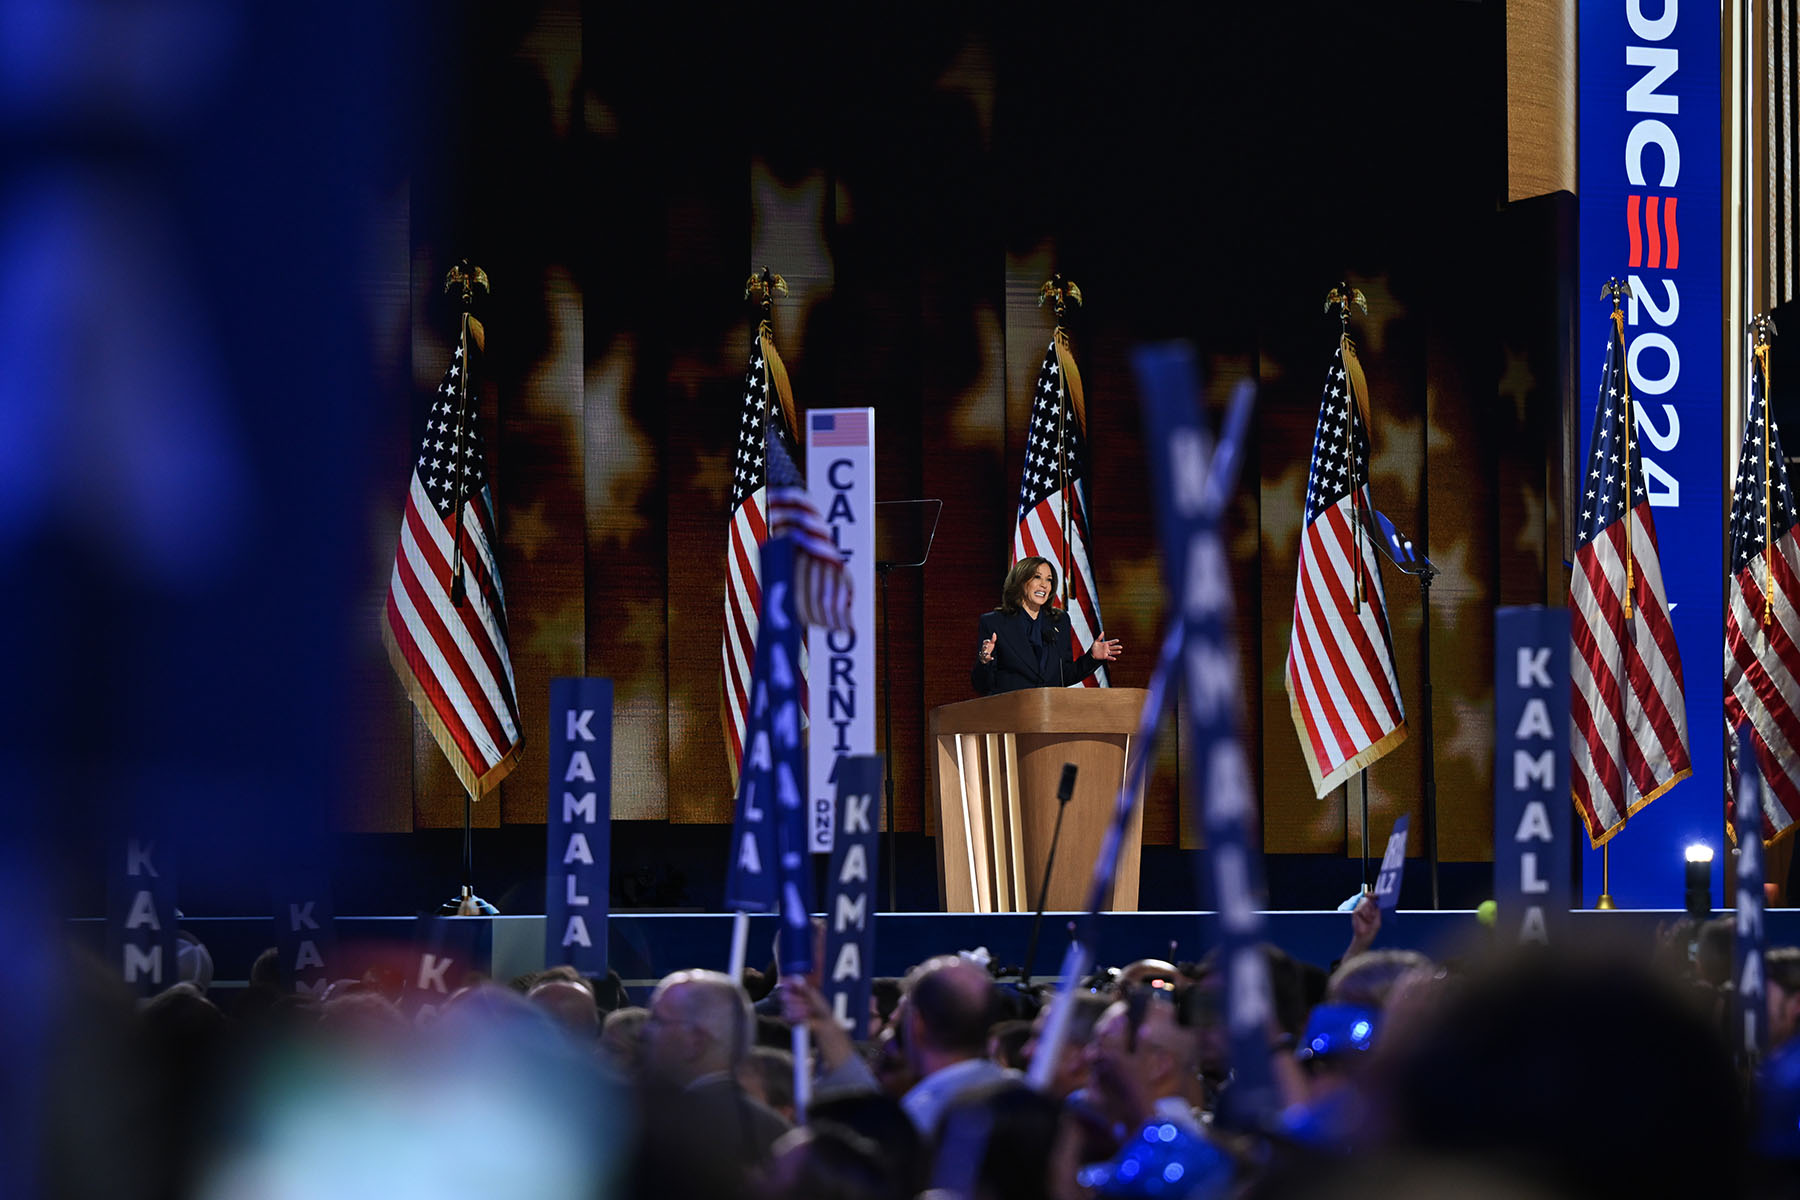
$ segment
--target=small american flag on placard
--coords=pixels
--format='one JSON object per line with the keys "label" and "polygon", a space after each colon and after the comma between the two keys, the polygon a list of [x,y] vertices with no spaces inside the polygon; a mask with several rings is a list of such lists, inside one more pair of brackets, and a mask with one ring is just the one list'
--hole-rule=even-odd
{"label": "small american flag on placard", "polygon": [[867,446],[869,441],[869,419],[866,411],[842,413],[816,413],[809,416],[812,444],[816,446],[838,447]]}
{"label": "small american flag on placard", "polygon": [[[516,689],[507,641],[506,605],[495,555],[496,524],[472,394],[465,376],[465,346],[459,345],[433,398],[413,466],[387,595],[383,639],[394,667],[419,712],[470,795],[481,799],[516,765],[522,746]],[[460,528],[464,594],[459,604],[453,598],[455,545]]]}
{"label": "small american flag on placard", "polygon": [[[1789,832],[1800,809],[1800,651],[1794,636],[1800,625],[1793,598],[1800,589],[1800,548],[1795,537],[1800,511],[1791,492],[1779,431],[1770,411],[1765,346],[1761,346],[1752,363],[1751,392],[1731,510],[1732,551],[1726,623],[1725,706],[1727,725],[1733,731],[1748,721],[1762,783],[1762,838],[1771,841]],[[1728,778],[1735,787],[1738,776],[1735,735],[1725,741],[1733,760]]]}
{"label": "small american flag on placard", "polygon": [[1662,581],[1655,531],[1636,445],[1634,411],[1625,368],[1622,313],[1615,308],[1596,409],[1587,469],[1579,481],[1577,552],[1571,579],[1571,789],[1593,845],[1599,846],[1620,830],[1630,816],[1690,773],[1681,664]]}
{"label": "small american flag on placard", "polygon": [[1396,676],[1378,555],[1364,519],[1372,510],[1367,480],[1370,445],[1357,392],[1362,375],[1351,340],[1342,336],[1327,376],[1316,428],[1306,492],[1293,621],[1285,677],[1293,720],[1318,798],[1402,743],[1406,735],[1405,716]]}
{"label": "small american flag on placard", "polygon": [[794,577],[795,609],[803,623],[845,632],[851,628],[851,582],[841,556],[821,515],[810,499],[804,481],[776,431],[771,428],[768,435],[767,499],[770,537],[791,535],[795,548]]}
{"label": "small american flag on placard", "polygon": [[[1058,326],[1046,351],[1035,386],[1021,480],[1018,516],[1011,551],[1011,564],[1036,555],[1055,563],[1059,583],[1067,592],[1060,602],[1070,615],[1073,653],[1077,658],[1091,647],[1103,629],[1090,554],[1089,524],[1085,483],[1086,458],[1085,411],[1065,331]],[[1103,666],[1075,687],[1108,687],[1107,669]]]}

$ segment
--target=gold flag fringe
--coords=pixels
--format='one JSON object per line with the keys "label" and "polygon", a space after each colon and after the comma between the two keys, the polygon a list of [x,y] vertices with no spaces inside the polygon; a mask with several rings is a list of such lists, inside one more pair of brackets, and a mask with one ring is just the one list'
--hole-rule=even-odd
{"label": "gold flag fringe", "polygon": [[418,714],[432,734],[454,772],[473,800],[479,801],[496,787],[519,764],[524,746],[523,738],[485,773],[478,774],[463,756],[453,736],[436,712],[429,696],[419,681],[411,663],[394,638],[392,631],[384,619],[382,623],[382,639],[391,662]]}
{"label": "gold flag fringe", "polygon": [[1373,444],[1366,378],[1354,343],[1345,333],[1341,338],[1342,354],[1349,386],[1358,408],[1365,432],[1370,436],[1372,454]]}

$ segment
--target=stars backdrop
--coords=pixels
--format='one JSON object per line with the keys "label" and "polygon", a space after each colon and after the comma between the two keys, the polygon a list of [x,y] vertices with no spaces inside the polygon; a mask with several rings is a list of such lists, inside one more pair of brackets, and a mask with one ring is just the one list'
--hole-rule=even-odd
{"label": "stars backdrop", "polygon": [[[1444,568],[1432,592],[1442,856],[1452,862],[1491,854],[1491,607],[1556,599],[1564,586],[1554,487],[1557,381],[1539,354],[1472,303],[1471,265],[1496,261],[1505,184],[1504,22],[1501,4],[1318,6],[1304,22],[1276,12],[915,19],[874,43],[775,22],[717,28],[672,17],[627,39],[579,4],[465,2],[462,24],[430,22],[416,52],[457,66],[461,89],[417,99],[404,184],[375,201],[373,248],[356,290],[373,329],[378,393],[392,398],[369,452],[392,467],[391,493],[373,496],[367,530],[366,655],[344,722],[358,768],[332,807],[341,828],[393,832],[449,826],[460,820],[460,789],[382,661],[374,630],[413,446],[409,405],[426,402],[456,331],[441,275],[465,254],[490,273],[486,353],[475,361],[526,746],[520,765],[476,811],[479,824],[532,825],[545,816],[543,733],[549,678],[565,673],[616,679],[615,814],[675,824],[729,822],[731,792],[719,715],[721,615],[749,317],[742,280],[765,263],[790,283],[773,324],[799,408],[868,404],[876,408],[879,498],[941,497],[945,514],[926,568],[893,576],[891,620],[898,827],[924,831],[924,720],[931,707],[965,699],[976,615],[994,605],[1007,563],[1040,360],[1055,320],[1034,299],[1055,270],[1080,283],[1087,305],[1069,325],[1086,392],[1092,564],[1108,632],[1129,647],[1112,683],[1143,686],[1163,617],[1129,348],[1141,339],[1188,337],[1201,349],[1209,405],[1246,373],[1262,385],[1257,431],[1228,527],[1249,686],[1246,725],[1271,853],[1343,855],[1359,851],[1356,814],[1342,792],[1314,799],[1282,686],[1309,456],[1336,320],[1320,312],[1325,290],[1344,280],[1366,292],[1371,310],[1351,325],[1370,381],[1372,500]],[[1416,735],[1371,770],[1372,837],[1418,805],[1422,764]],[[1174,734],[1161,745],[1144,828],[1148,845],[1192,844]],[[1410,716],[1419,702],[1420,603],[1411,580],[1385,577],[1399,686]]]}

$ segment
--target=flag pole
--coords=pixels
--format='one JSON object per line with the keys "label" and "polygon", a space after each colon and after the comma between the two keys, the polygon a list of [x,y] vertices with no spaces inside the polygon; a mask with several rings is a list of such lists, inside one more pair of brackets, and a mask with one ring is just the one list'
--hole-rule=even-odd
{"label": "flag pole", "polygon": [[1625,481],[1623,514],[1625,583],[1622,608],[1624,618],[1629,620],[1633,617],[1632,599],[1635,589],[1635,567],[1632,546],[1632,514],[1635,504],[1631,491],[1632,466],[1635,422],[1630,393],[1624,333],[1624,316],[1620,304],[1620,296],[1631,296],[1630,284],[1612,278],[1603,286],[1603,295],[1611,298],[1613,306],[1611,318],[1619,353],[1619,369],[1615,377],[1621,381],[1625,454],[1623,469]]}
{"label": "flag pole", "polygon": [[[461,311],[459,337],[458,407],[453,445],[462,446],[470,416],[469,391],[469,338],[475,289],[488,292],[488,278],[482,269],[474,266],[465,258],[446,273],[445,292],[456,294]],[[452,558],[451,602],[460,609],[466,597],[466,583],[463,556],[464,509],[466,501],[467,465],[453,463],[453,488],[455,523]]]}
{"label": "flag pole", "polygon": [[741,984],[747,952],[747,940],[749,925],[749,913],[745,910],[740,908],[735,911],[732,932],[728,963],[728,973],[733,980]]}
{"label": "flag pole", "polygon": [[[1369,592],[1362,550],[1362,484],[1358,477],[1354,449],[1354,433],[1359,409],[1354,392],[1355,373],[1345,366],[1344,395],[1346,410],[1345,437],[1346,462],[1350,471],[1350,497],[1353,516],[1351,535],[1355,553],[1352,573],[1353,587],[1353,612],[1359,614]],[[1340,358],[1347,364],[1355,349],[1347,333],[1351,306],[1355,304],[1366,316],[1367,304],[1364,294],[1343,281],[1328,292],[1324,309],[1328,313],[1336,306],[1340,321]]]}
{"label": "flag pole", "polygon": [[1602,867],[1603,873],[1601,894],[1598,898],[1595,906],[1596,910],[1610,911],[1615,909],[1616,905],[1610,892],[1610,841],[1602,845]]}
{"label": "flag pole", "polygon": [[[1611,299],[1613,307],[1611,318],[1619,353],[1619,368],[1615,376],[1622,381],[1624,392],[1622,399],[1625,448],[1624,471],[1624,510],[1621,515],[1625,540],[1624,562],[1626,578],[1622,602],[1622,612],[1625,619],[1632,619],[1632,598],[1634,591],[1634,566],[1631,531],[1634,500],[1631,490],[1632,452],[1634,423],[1629,388],[1629,372],[1625,356],[1624,321],[1620,298],[1631,295],[1630,284],[1610,277],[1603,287],[1602,296]],[[1610,891],[1610,840],[1602,846],[1602,889],[1595,906],[1596,910],[1607,911],[1617,908]]]}
{"label": "flag pole", "polygon": [[[1061,605],[1065,612],[1070,608],[1070,579],[1072,507],[1069,491],[1069,480],[1072,473],[1068,450],[1067,429],[1071,399],[1068,382],[1064,375],[1058,374],[1057,491],[1061,498],[1061,538],[1058,568]],[[1078,307],[1081,301],[1079,288],[1071,281],[1066,282],[1058,272],[1040,288],[1039,306],[1048,301],[1052,306],[1056,321],[1052,336],[1054,344],[1067,338],[1064,322],[1071,305]]]}
{"label": "flag pole", "polygon": [[1774,558],[1772,476],[1772,422],[1770,418],[1772,387],[1769,369],[1769,336],[1774,330],[1773,321],[1766,312],[1752,318],[1754,370],[1760,368],[1763,381],[1762,402],[1763,430],[1763,480],[1764,552],[1765,574],[1761,623],[1764,639],[1771,621],[1774,589],[1773,562]]}

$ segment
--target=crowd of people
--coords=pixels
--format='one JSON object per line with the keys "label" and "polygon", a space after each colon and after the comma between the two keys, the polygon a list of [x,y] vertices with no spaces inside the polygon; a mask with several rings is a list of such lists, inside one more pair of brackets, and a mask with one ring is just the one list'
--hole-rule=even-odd
{"label": "crowd of people", "polygon": [[1378,947],[1379,910],[1368,900],[1355,911],[1346,954],[1328,969],[1266,947],[1274,1004],[1266,1045],[1283,1100],[1278,1112],[1236,1112],[1224,1024],[1230,1008],[1216,964],[1141,960],[1096,972],[1071,991],[1060,1046],[1047,1031],[1054,992],[972,952],[946,953],[874,986],[866,1022],[849,1031],[831,1015],[815,978],[693,969],[671,973],[637,1002],[618,984],[559,967],[507,982],[474,978],[427,1011],[379,970],[311,996],[287,988],[271,950],[255,963],[249,988],[214,989],[186,952],[189,980],[136,1004],[95,961],[73,975],[46,1048],[40,1174],[44,1195],[128,1197],[473,1196],[766,1197],[772,1200],[1130,1196],[1361,1197],[1793,1196],[1800,1193],[1800,949],[1767,954],[1769,1054],[1746,1064],[1730,1042],[1730,922],[1674,927],[1648,962],[1599,947],[1527,954],[1478,948],[1455,960]]}

